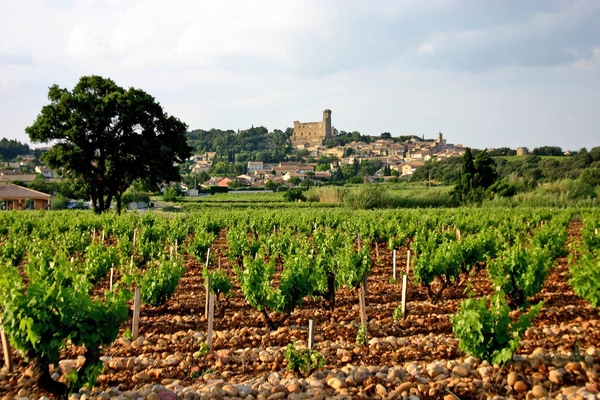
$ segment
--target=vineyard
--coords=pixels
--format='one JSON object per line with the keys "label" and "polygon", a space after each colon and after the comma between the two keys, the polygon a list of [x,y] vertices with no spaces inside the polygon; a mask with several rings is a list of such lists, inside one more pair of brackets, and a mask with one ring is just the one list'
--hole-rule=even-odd
{"label": "vineyard", "polygon": [[[285,208],[248,210],[222,209],[176,214],[95,215],[89,212],[0,212],[0,265],[1,327],[12,346],[12,372],[5,368],[0,374],[0,393],[5,398],[30,398],[70,396],[74,399],[109,398],[161,400],[219,398],[412,398],[583,398],[596,398],[600,384],[600,325],[598,317],[600,302],[600,213],[594,209],[488,209],[351,211],[338,208]],[[139,321],[131,321],[137,292],[141,306]],[[214,312],[208,309],[208,291],[214,296]],[[309,345],[309,320],[314,330]]]}

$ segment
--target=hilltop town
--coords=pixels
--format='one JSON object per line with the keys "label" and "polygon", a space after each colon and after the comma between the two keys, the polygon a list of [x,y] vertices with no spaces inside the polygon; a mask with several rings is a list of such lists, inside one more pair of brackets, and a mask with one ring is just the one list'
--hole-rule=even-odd
{"label": "hilltop town", "polygon": [[[214,173],[202,186],[207,187],[216,186],[229,187],[239,185],[257,187],[292,184],[309,179],[315,183],[353,179],[357,182],[394,179],[411,176],[418,168],[431,159],[442,160],[456,156],[463,156],[465,149],[461,144],[448,144],[442,133],[438,133],[436,139],[425,140],[416,136],[405,137],[405,141],[400,141],[389,134],[384,134],[379,138],[353,141],[339,145],[332,145],[338,136],[332,124],[331,109],[323,112],[323,121],[313,122],[304,122],[294,121],[293,131],[288,131],[287,147],[296,151],[298,160],[292,161],[267,162],[257,160],[247,161],[244,173],[233,176],[222,176],[220,168],[215,175],[215,161],[219,158],[217,152],[206,152],[192,156],[188,171],[192,175]],[[366,167],[361,175],[360,167]]]}

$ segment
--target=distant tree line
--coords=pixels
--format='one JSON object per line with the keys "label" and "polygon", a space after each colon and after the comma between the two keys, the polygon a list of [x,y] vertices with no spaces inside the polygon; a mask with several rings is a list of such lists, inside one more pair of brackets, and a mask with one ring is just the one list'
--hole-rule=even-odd
{"label": "distant tree line", "polygon": [[[528,186],[533,187],[540,183],[546,183],[564,179],[579,179],[593,186],[600,186],[600,147],[595,147],[589,151],[584,148],[567,156],[556,156],[559,148],[548,146],[535,149],[532,153],[542,153],[546,155],[551,155],[555,157],[546,157],[534,154],[517,157],[503,157],[508,153],[501,149],[496,149],[506,154],[500,156],[491,156],[498,153],[495,149],[487,153],[493,161],[498,180],[513,178],[519,178]],[[417,169],[410,179],[414,181],[424,181],[430,179],[441,183],[455,185],[460,183],[464,173],[463,160],[459,157],[452,157],[446,160],[438,161],[432,160]],[[473,150],[472,154],[476,157],[479,151]]]}
{"label": "distant tree line", "polygon": [[271,132],[265,127],[260,126],[238,131],[214,129],[206,130],[199,129],[188,132],[186,136],[190,145],[196,154],[202,154],[208,152],[216,152],[219,160],[231,163],[237,162],[258,161],[273,163],[285,160],[296,151],[289,145],[288,140],[294,130],[288,127],[285,132],[277,129]]}
{"label": "distant tree line", "polygon": [[23,144],[16,140],[9,140],[3,137],[0,141],[0,159],[8,161],[16,158],[17,156],[22,155],[30,154],[31,151],[28,144]]}

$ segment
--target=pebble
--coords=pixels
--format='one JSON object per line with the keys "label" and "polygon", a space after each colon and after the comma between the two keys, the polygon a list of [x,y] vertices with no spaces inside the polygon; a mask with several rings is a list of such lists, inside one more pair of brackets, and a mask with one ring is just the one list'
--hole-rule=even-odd
{"label": "pebble", "polygon": [[516,391],[519,392],[523,392],[527,391],[528,387],[526,383],[522,381],[518,380],[520,381],[515,382],[514,386],[513,386]]}
{"label": "pebble", "polygon": [[470,373],[470,371],[462,365],[453,368],[452,373],[460,377],[468,377]]}
{"label": "pebble", "polygon": [[534,385],[531,391],[536,398],[542,398],[547,396],[547,391],[542,387],[544,386],[537,384],[539,385]]}
{"label": "pebble", "polygon": [[[119,374],[131,376],[133,382],[102,390],[96,388],[71,395],[69,400],[209,400],[226,398],[251,400],[312,399],[379,398],[389,400],[432,398],[455,399],[446,391],[446,387],[460,397],[492,398],[497,395],[530,400],[537,398],[586,399],[598,398],[598,379],[600,370],[595,367],[600,353],[595,346],[589,346],[578,360],[572,357],[570,348],[558,348],[555,353],[538,347],[528,355],[518,354],[513,357],[513,362],[501,367],[473,357],[446,359],[434,353],[431,358],[410,358],[424,349],[429,352],[443,348],[450,350],[458,347],[458,341],[448,334],[440,340],[439,335],[407,335],[400,338],[382,335],[371,337],[367,347],[332,339],[329,333],[337,328],[332,322],[321,341],[315,341],[317,349],[326,356],[328,362],[346,360],[346,364],[330,366],[305,378],[297,377],[285,370],[284,347],[275,347],[273,339],[294,335],[297,349],[307,346],[302,332],[298,327],[286,326],[272,332],[259,328],[247,328],[231,333],[225,331],[215,332],[218,350],[207,357],[209,367],[213,369],[213,373],[188,379],[192,372],[203,372],[196,359],[184,352],[169,352],[171,342],[194,343],[205,340],[205,335],[190,331],[158,336],[150,334],[146,338],[132,342],[125,352],[112,353],[119,356],[102,356],[108,376],[113,378]],[[10,397],[25,400],[49,400],[38,395],[31,369],[24,369],[17,379],[0,371],[0,389],[9,393]],[[400,365],[365,365],[364,360],[382,353],[398,354],[398,359],[411,360]],[[59,368],[49,370],[55,379],[61,379],[62,374],[85,361],[80,356],[73,360],[62,360]],[[572,335],[572,330],[542,327],[529,332],[536,338],[547,330],[555,333],[557,339],[564,335]],[[385,330],[385,320],[372,319],[369,330],[374,336],[377,329]],[[253,343],[247,348],[228,347],[234,338],[240,343]],[[263,375],[250,372],[245,381],[241,370],[246,367],[261,371]],[[578,386],[560,387],[565,382],[577,382]],[[341,324],[355,330],[354,321]],[[271,341],[265,344],[264,337]]]}

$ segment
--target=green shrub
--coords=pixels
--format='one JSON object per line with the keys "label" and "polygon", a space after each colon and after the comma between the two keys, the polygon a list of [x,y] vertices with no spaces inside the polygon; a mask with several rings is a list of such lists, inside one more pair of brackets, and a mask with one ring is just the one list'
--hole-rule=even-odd
{"label": "green shrub", "polygon": [[155,265],[150,267],[143,276],[139,279],[140,293],[142,302],[155,306],[160,306],[166,304],[167,300],[173,295],[177,287],[179,280],[184,272],[184,267],[181,261],[172,258],[157,261]]}
{"label": "green shrub", "polygon": [[527,300],[539,293],[545,281],[551,261],[548,256],[548,252],[536,247],[526,247],[522,244],[516,244],[515,246],[500,253],[496,259],[490,261],[487,266],[488,275],[494,288],[502,290],[515,306],[520,306],[526,304]]}
{"label": "green shrub", "polygon": [[323,368],[325,364],[325,360],[321,353],[315,350],[306,348],[298,351],[293,344],[288,344],[284,357],[288,361],[287,369],[293,371],[297,374],[301,374],[305,376],[310,375],[311,371]]}
{"label": "green shrub", "polygon": [[164,201],[171,202],[176,201],[180,194],[179,190],[175,187],[166,187],[162,194],[163,198]]}
{"label": "green shrub", "polygon": [[578,296],[582,297],[590,303],[592,307],[597,308],[600,304],[600,257],[598,253],[594,254],[585,252],[575,264],[570,267],[571,278],[569,282],[575,292]]}
{"label": "green shrub", "polygon": [[301,189],[291,189],[284,193],[283,198],[287,201],[291,202],[300,201],[305,201],[306,199]]}
{"label": "green shrub", "polygon": [[51,199],[51,209],[54,210],[64,210],[66,209],[69,202],[69,200],[61,195],[57,195],[57,196]]}
{"label": "green shrub", "polygon": [[510,308],[507,304],[504,293],[500,291],[494,294],[489,301],[485,298],[478,299],[470,298],[461,302],[459,310],[451,319],[455,336],[459,339],[459,348],[467,354],[486,360],[491,363],[502,364],[511,360],[519,345],[519,341],[522,335],[531,325],[531,321],[537,316],[544,303],[540,303],[530,309],[528,313],[522,313],[516,322],[512,322],[510,318]]}

